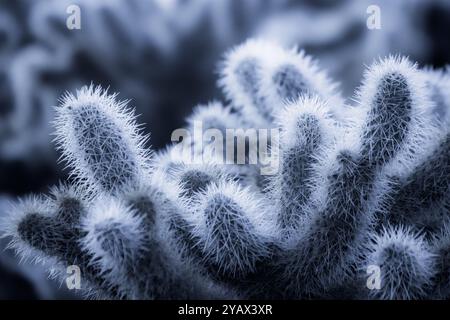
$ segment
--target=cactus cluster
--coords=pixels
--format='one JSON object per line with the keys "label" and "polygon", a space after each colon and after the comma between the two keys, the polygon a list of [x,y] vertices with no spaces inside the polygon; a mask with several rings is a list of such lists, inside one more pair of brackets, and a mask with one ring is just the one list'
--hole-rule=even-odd
{"label": "cactus cluster", "polygon": [[[216,90],[209,80],[214,76],[206,71],[211,68],[223,50],[246,35],[250,34],[250,30],[276,8],[282,9],[287,5],[273,0],[262,3],[257,0],[249,0],[244,3],[226,0],[206,1],[197,1],[121,0],[43,0],[0,1],[0,35],[2,42],[0,49],[0,162],[25,161],[51,166],[56,175],[55,156],[49,138],[54,112],[47,106],[56,104],[58,97],[66,90],[73,90],[88,81],[102,82],[132,98],[146,122],[152,126],[153,142],[162,145],[167,135],[165,124],[175,121],[182,122],[185,112],[177,112],[155,122],[153,112],[164,114],[162,110],[168,106],[180,110],[195,102],[197,96],[207,96]],[[80,29],[68,29],[67,22],[70,16],[68,9],[75,5],[80,7]],[[175,96],[164,90],[169,86],[178,86],[183,89]],[[204,41],[196,41],[195,34],[201,34]],[[184,83],[186,74],[193,80],[188,84]],[[199,60],[197,64],[190,63],[194,57]]]}
{"label": "cactus cluster", "polygon": [[[44,262],[56,277],[65,279],[67,266],[78,265],[82,274],[82,287],[88,296],[111,299],[195,299],[236,298],[303,299],[347,298],[352,299],[445,299],[450,297],[450,243],[448,201],[450,176],[448,111],[450,101],[447,94],[449,77],[446,72],[421,69],[406,58],[395,56],[376,61],[367,70],[351,104],[342,98],[335,83],[319,68],[314,60],[296,49],[287,50],[262,40],[250,40],[230,51],[224,58],[220,82],[227,100],[225,105],[219,102],[199,106],[188,120],[188,131],[199,121],[206,129],[275,128],[281,133],[279,141],[259,139],[256,145],[249,144],[242,157],[249,161],[251,150],[267,143],[280,162],[275,174],[263,176],[258,169],[262,164],[220,164],[202,136],[195,136],[191,144],[203,159],[203,163],[191,163],[177,145],[152,153],[131,110],[113,94],[93,85],[84,87],[74,95],[66,94],[55,110],[55,142],[72,173],[68,183],[54,188],[49,195],[30,196],[15,203],[1,225],[2,234],[11,239],[10,245],[24,258]],[[367,284],[368,271],[378,267],[381,286],[373,288]]]}

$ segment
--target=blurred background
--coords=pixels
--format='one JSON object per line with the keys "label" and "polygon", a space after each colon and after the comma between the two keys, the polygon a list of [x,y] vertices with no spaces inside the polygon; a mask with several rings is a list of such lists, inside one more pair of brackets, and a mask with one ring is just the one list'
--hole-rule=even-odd
{"label": "blurred background", "polygon": [[[52,143],[52,128],[53,108],[62,94],[92,82],[119,92],[120,99],[130,99],[147,131],[151,133],[151,143],[156,150],[169,143],[171,131],[184,125],[184,119],[196,104],[224,98],[217,87],[218,65],[226,50],[250,37],[267,37],[286,46],[298,46],[319,60],[320,66],[328,70],[331,76],[340,83],[345,96],[350,97],[361,78],[364,67],[378,57],[398,53],[409,56],[423,66],[443,67],[450,62],[450,0],[171,0],[0,0],[0,216],[8,210],[8,201],[29,193],[47,192],[50,186],[65,178],[67,173],[57,161],[58,156]],[[76,293],[64,290],[62,285],[49,281],[40,266],[18,261],[12,252],[4,249],[7,244],[6,240],[0,240],[0,299],[32,299],[77,298]],[[65,22],[70,15],[66,10],[70,5],[78,5],[81,13],[81,29],[68,30]],[[367,27],[367,20],[370,16],[366,9],[371,5],[377,5],[380,9],[381,28],[372,30]]]}

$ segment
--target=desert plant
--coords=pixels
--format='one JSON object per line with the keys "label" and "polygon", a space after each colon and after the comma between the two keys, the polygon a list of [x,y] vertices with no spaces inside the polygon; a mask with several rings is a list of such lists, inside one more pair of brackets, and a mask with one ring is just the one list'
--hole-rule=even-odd
{"label": "desert plant", "polygon": [[381,286],[380,290],[374,290],[370,292],[375,298],[388,299],[416,299],[425,297],[429,291],[435,271],[435,263],[434,256],[429,246],[420,235],[412,234],[411,231],[401,227],[384,230],[381,235],[376,235],[370,246],[370,252],[368,260],[369,264],[381,267]]}
{"label": "desert plant", "polygon": [[[51,197],[37,196],[21,200],[2,222],[3,235],[12,238],[11,244],[23,257],[46,261],[64,277],[64,266],[76,264],[82,269],[87,291],[99,297],[134,299],[221,298],[328,298],[333,297],[399,299],[435,297],[430,290],[438,285],[442,288],[439,298],[446,298],[445,284],[449,282],[446,258],[439,263],[435,258],[446,256],[448,234],[433,216],[447,216],[448,180],[446,130],[439,144],[430,142],[441,126],[435,119],[434,104],[427,73],[405,58],[389,57],[370,66],[356,95],[356,106],[345,105],[334,84],[305,54],[286,50],[261,40],[252,40],[233,50],[225,58],[221,84],[229,100],[227,106],[217,103],[198,107],[188,122],[190,129],[198,121],[220,132],[230,128],[277,128],[281,133],[280,143],[270,139],[271,153],[279,157],[279,170],[270,177],[262,177],[254,164],[223,165],[211,155],[208,145],[199,152],[205,161],[201,164],[189,162],[177,145],[155,154],[149,150],[132,113],[117,97],[98,87],[84,87],[74,96],[67,93],[56,110],[56,142],[72,173],[72,184],[54,189]],[[362,280],[366,266],[376,264],[381,268],[382,289],[372,293]],[[189,145],[204,145],[203,141],[193,140]],[[418,235],[423,228],[428,227],[426,234]]]}

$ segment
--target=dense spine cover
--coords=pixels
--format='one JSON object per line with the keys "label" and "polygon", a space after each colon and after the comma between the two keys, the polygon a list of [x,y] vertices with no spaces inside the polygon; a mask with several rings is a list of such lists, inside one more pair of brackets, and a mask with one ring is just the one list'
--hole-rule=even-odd
{"label": "dense spine cover", "polygon": [[[448,75],[443,71],[421,70],[404,57],[390,57],[376,62],[367,69],[353,106],[345,106],[335,84],[319,69],[316,62],[298,50],[287,50],[262,40],[249,40],[225,56],[220,84],[231,104],[224,106],[218,101],[198,107],[188,121],[189,129],[194,130],[197,123],[221,133],[238,128],[275,128],[281,131],[279,149],[274,140],[268,143],[279,158],[279,170],[271,177],[262,177],[251,164],[222,164],[201,150],[204,163],[190,163],[177,146],[171,146],[153,157],[131,111],[113,94],[95,86],[84,87],[74,95],[65,94],[56,110],[56,143],[75,180],[74,184],[53,189],[50,196],[33,196],[18,201],[1,223],[2,235],[11,238],[11,245],[23,258],[46,262],[63,279],[66,266],[75,264],[81,268],[86,284],[83,289],[97,297],[136,299],[209,298],[317,298],[341,297],[389,299],[448,298],[450,284],[448,256],[449,246],[447,221],[449,190],[447,108]],[[370,264],[381,268],[381,289],[368,292],[361,275]],[[193,140],[192,146],[205,146],[204,141]]]}

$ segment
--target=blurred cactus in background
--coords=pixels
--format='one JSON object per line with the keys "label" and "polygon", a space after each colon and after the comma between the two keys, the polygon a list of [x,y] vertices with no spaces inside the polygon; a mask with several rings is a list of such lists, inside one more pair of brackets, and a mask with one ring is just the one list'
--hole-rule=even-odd
{"label": "blurred cactus in background", "polygon": [[[162,151],[151,151],[146,137],[127,104],[99,86],[90,85],[63,96],[55,110],[56,144],[71,173],[67,183],[54,188],[50,194],[24,197],[8,209],[1,221],[2,234],[23,259],[42,262],[59,281],[65,281],[67,266],[77,265],[81,271],[83,292],[87,296],[110,299],[214,299],[227,298],[312,299],[335,298],[358,299],[449,299],[448,220],[449,174],[447,170],[447,123],[435,111],[438,104],[444,109],[449,106],[446,95],[436,94],[429,72],[437,72],[443,84],[448,82],[448,71],[423,69],[402,56],[392,56],[374,61],[367,69],[351,103],[342,97],[338,87],[310,56],[296,49],[287,50],[264,40],[249,40],[225,54],[219,83],[228,99],[225,103],[216,102],[199,106],[187,122],[189,131],[195,130],[196,121],[200,121],[208,128],[223,132],[227,129],[275,128],[281,132],[279,144],[273,136],[268,142],[259,137],[258,143],[236,155],[246,160],[246,164],[219,162],[223,152],[213,153],[201,134],[186,144],[201,156],[202,163],[192,163],[176,144]],[[250,164],[251,153],[264,147],[264,142],[270,145],[270,153],[279,159],[278,169],[271,175],[260,175],[261,164]],[[380,289],[367,286],[367,271],[373,266],[380,268]]]}
{"label": "blurred cactus in background", "polygon": [[[90,81],[102,84],[133,98],[145,120],[152,129],[154,143],[158,148],[167,143],[168,127],[178,127],[189,112],[189,107],[198,101],[210,99],[218,94],[211,71],[223,51],[252,35],[272,39],[284,45],[297,45],[321,60],[323,66],[330,70],[331,75],[342,80],[345,93],[349,95],[359,80],[363,64],[368,64],[376,57],[399,52],[409,55],[416,60],[425,61],[434,54],[431,36],[427,34],[427,13],[448,9],[444,1],[397,1],[393,3],[385,1],[292,1],[288,0],[272,1],[194,0],[190,1],[128,0],[78,0],[74,1],[64,0],[39,1],[21,0],[0,3],[0,33],[2,37],[2,47],[0,51],[1,103],[0,159],[4,161],[30,160],[32,154],[34,163],[53,164],[54,154],[48,143],[49,121],[54,117],[49,106],[57,104],[57,98],[67,89],[73,90]],[[372,4],[379,5],[383,13],[382,30],[371,31],[366,26],[366,8]],[[66,27],[67,9],[71,5],[80,5],[82,30],[70,30]],[[350,54],[357,49],[359,55]],[[180,112],[166,112],[170,109]]]}

